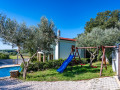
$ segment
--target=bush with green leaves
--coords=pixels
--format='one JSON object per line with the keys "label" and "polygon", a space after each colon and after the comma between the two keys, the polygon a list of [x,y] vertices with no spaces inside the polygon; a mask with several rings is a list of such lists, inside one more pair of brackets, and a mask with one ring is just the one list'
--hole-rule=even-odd
{"label": "bush with green leaves", "polygon": [[13,55],[13,56],[17,55],[17,52],[10,52],[9,55]]}
{"label": "bush with green leaves", "polygon": [[[56,68],[60,66],[61,66],[64,61],[63,59],[58,59],[60,60],[50,60],[46,62],[41,62],[37,61],[31,62],[28,68],[28,72],[33,71],[45,70],[51,68]],[[21,65],[22,70],[23,72],[24,67],[23,62]]]}
{"label": "bush with green leaves", "polygon": [[[32,62],[36,62],[37,60],[37,56],[36,56],[32,58],[31,61]],[[43,56],[41,56],[41,61],[43,61]],[[47,61],[47,57],[46,55],[46,59]]]}
{"label": "bush with green leaves", "polygon": [[80,58],[80,61],[79,58],[75,58],[77,59],[71,61],[69,65],[71,66],[72,64],[72,66],[75,65],[86,64],[90,62],[90,58]]}
{"label": "bush with green leaves", "polygon": [[1,53],[0,54],[0,59],[9,59],[9,55]]}
{"label": "bush with green leaves", "polygon": [[[52,68],[59,68],[65,60],[61,59],[57,60],[50,60],[46,62],[35,61],[30,63],[27,71],[29,72],[32,71],[41,71]],[[89,62],[89,58],[84,58],[86,59],[82,58],[80,59],[82,60],[76,59],[76,61],[73,61],[68,64],[69,65],[74,65],[83,64],[87,64]],[[22,66],[24,66],[23,63],[21,64],[22,70],[22,72],[24,67]]]}
{"label": "bush with green leaves", "polygon": [[32,62],[36,62],[37,60],[37,56],[36,56],[32,58],[31,61]]}

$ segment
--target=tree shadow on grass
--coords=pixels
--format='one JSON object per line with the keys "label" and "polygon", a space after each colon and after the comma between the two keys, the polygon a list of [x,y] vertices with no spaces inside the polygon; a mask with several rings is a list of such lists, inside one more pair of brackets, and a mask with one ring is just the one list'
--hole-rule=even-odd
{"label": "tree shadow on grass", "polygon": [[72,72],[70,67],[69,67],[63,72],[64,76],[69,77],[75,77],[75,75],[77,75],[85,73],[99,73],[100,71],[100,69],[98,68],[94,68],[87,66],[82,66],[84,67],[78,66],[74,66],[73,68],[72,66]]}

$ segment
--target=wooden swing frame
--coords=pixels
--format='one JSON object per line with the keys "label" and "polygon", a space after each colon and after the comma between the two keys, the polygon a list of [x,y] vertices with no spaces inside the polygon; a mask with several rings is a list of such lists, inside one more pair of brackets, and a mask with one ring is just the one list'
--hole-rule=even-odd
{"label": "wooden swing frame", "polygon": [[[74,59],[75,59],[76,53],[78,53],[79,54],[78,49],[94,49],[94,48],[102,48],[102,62],[101,61],[100,76],[102,76],[102,71],[103,71],[103,61],[105,65],[105,68],[107,70],[106,59],[105,59],[105,51],[106,51],[106,48],[116,48],[117,46],[101,46],[101,47],[77,47],[75,48],[75,46],[72,46],[72,48],[71,48],[71,53],[70,54],[73,53],[73,56],[75,51],[75,56],[74,56]],[[79,56],[79,58],[81,57]],[[75,49],[76,49],[76,50]]]}

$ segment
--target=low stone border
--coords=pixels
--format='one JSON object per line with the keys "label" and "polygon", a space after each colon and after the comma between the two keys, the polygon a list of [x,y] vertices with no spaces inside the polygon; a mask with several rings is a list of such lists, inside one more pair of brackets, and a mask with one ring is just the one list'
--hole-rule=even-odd
{"label": "low stone border", "polygon": [[10,78],[10,76],[6,76],[8,77],[0,77],[0,80],[2,80]]}
{"label": "low stone border", "polygon": [[15,64],[11,65],[8,65],[0,66],[0,68],[12,67],[16,66],[20,66],[20,64]]}

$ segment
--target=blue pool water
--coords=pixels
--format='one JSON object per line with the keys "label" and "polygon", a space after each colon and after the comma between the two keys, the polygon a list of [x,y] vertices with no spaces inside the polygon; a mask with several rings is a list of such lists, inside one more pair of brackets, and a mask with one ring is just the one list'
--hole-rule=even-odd
{"label": "blue pool water", "polygon": [[5,77],[10,76],[10,71],[13,70],[17,70],[21,71],[21,67],[19,66],[13,66],[15,67],[10,67],[0,68],[0,77]]}

